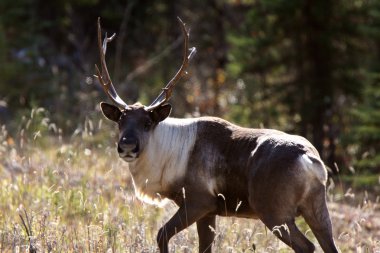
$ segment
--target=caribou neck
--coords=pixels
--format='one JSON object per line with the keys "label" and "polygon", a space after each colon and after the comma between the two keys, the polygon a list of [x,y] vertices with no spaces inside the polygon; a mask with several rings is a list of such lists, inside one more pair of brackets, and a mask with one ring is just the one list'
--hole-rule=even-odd
{"label": "caribou neck", "polygon": [[195,144],[197,133],[197,119],[184,119],[168,118],[158,124],[148,139],[144,149],[140,154],[136,161],[129,163],[129,167],[133,180],[136,192],[154,199],[159,195],[165,195],[174,184],[178,184],[185,176],[190,154]]}

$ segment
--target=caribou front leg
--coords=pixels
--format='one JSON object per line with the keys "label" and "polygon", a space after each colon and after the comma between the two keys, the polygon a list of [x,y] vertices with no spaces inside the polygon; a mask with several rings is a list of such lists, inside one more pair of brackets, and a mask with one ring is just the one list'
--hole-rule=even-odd
{"label": "caribou front leg", "polygon": [[216,232],[211,229],[215,229],[215,222],[216,218],[215,215],[208,215],[204,217],[197,221],[197,228],[199,240],[199,252],[204,253],[211,253],[212,251],[212,244],[215,238],[215,233]]}
{"label": "caribou front leg", "polygon": [[[212,204],[214,200],[209,198],[205,198],[200,201],[199,199],[193,200],[187,198],[183,202],[179,209],[167,223],[162,227],[160,229],[157,235],[157,241],[160,253],[168,253],[168,243],[171,238],[176,234],[183,230],[204,217],[211,212],[215,210],[216,206]],[[197,197],[197,194],[193,195]]]}

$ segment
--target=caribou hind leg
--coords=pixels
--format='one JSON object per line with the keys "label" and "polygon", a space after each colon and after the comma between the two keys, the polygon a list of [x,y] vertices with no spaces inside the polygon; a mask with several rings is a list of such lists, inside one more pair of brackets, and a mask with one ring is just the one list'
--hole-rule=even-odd
{"label": "caribou hind leg", "polygon": [[305,201],[304,205],[301,209],[302,216],[303,216],[306,222],[310,227],[313,233],[317,239],[324,252],[329,253],[334,253],[338,252],[332,236],[332,227],[330,218],[326,203],[325,190],[324,186],[319,187],[321,188],[316,189],[314,193]]}
{"label": "caribou hind leg", "polygon": [[302,232],[300,232],[295,223],[294,218],[284,219],[279,218],[270,216],[262,218],[261,219],[266,226],[282,241],[290,247],[297,253],[305,253],[314,252],[315,246],[304,236]]}

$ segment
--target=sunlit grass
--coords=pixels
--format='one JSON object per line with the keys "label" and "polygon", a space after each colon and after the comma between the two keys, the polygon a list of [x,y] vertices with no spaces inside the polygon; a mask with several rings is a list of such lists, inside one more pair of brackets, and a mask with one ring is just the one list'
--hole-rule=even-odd
{"label": "sunlit grass", "polygon": [[[39,252],[157,252],[156,241],[156,233],[177,209],[172,202],[162,209],[142,203],[134,197],[134,192],[127,165],[118,158],[113,144],[112,135],[107,129],[101,129],[101,123],[84,123],[90,127],[85,127],[70,138],[64,141],[58,131],[43,117],[37,117],[35,113],[24,121],[31,121],[28,128],[20,129],[19,133],[11,138],[3,126],[0,136],[0,252],[25,252],[31,247]],[[346,199],[357,198],[354,194],[349,194],[342,188],[332,186],[329,191],[330,207],[333,220],[335,239],[342,252],[373,252],[380,251],[380,220],[379,203],[362,196],[356,202],[355,206],[344,205]],[[217,218],[215,252],[292,252],[282,243],[259,221],[234,218]],[[197,237],[195,225],[175,236],[170,242],[171,252],[197,252]],[[297,223],[303,232],[316,244],[316,241],[304,220],[300,218]],[[22,223],[24,218],[26,226]]]}

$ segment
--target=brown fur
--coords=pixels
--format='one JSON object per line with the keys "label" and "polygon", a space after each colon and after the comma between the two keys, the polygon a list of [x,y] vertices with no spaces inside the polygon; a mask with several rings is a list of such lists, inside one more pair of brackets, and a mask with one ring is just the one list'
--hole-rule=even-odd
{"label": "brown fur", "polygon": [[[188,169],[185,178],[172,188],[173,195],[168,197],[176,201],[180,208],[176,215],[161,229],[158,238],[160,252],[167,252],[167,242],[173,234],[186,227],[181,224],[188,224],[197,223],[200,245],[199,252],[211,252],[214,235],[209,226],[215,227],[215,215],[244,217],[261,219],[270,229],[286,224],[290,231],[290,235],[282,227],[276,235],[297,252],[314,252],[314,246],[297,228],[294,222],[295,217],[300,214],[304,216],[325,252],[337,252],[333,239],[330,218],[326,207],[325,192],[325,181],[320,181],[318,177],[314,177],[298,165],[298,158],[304,154],[311,156],[316,169],[326,173],[323,165],[315,148],[305,139],[299,136],[289,135],[279,131],[267,129],[252,129],[242,128],[217,118],[201,118],[198,124],[198,133],[195,145],[189,159]],[[185,188],[186,196],[182,197],[182,188]],[[185,217],[183,209],[188,209]]]}

